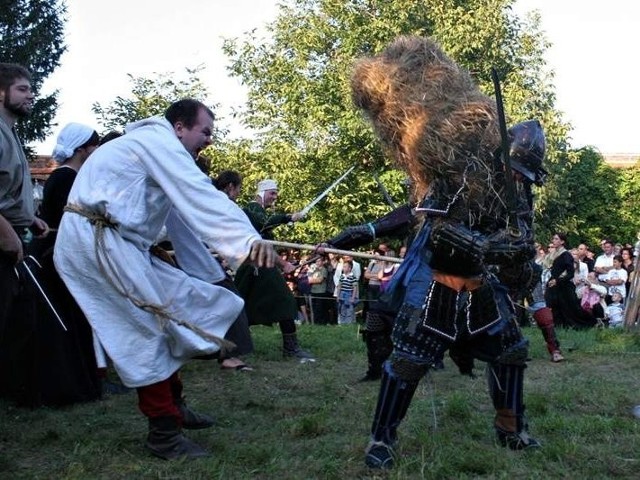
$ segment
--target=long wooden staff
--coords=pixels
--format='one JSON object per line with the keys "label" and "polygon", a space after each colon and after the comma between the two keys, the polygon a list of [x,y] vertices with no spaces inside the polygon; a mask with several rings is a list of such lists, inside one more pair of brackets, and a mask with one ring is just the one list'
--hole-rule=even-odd
{"label": "long wooden staff", "polygon": [[342,250],[329,247],[318,247],[317,245],[301,244],[271,240],[265,240],[265,243],[268,243],[275,247],[280,247],[291,248],[301,250],[306,250],[320,253],[319,250],[323,253],[332,253],[340,255],[346,255],[358,258],[373,259],[396,263],[400,263],[404,260],[402,258],[382,256],[380,255],[346,250]]}

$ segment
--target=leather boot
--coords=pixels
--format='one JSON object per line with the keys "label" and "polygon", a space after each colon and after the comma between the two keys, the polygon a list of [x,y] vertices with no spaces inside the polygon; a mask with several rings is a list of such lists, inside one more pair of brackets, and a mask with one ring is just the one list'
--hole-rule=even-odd
{"label": "leather boot", "polygon": [[153,455],[166,460],[171,460],[183,457],[192,458],[196,458],[210,455],[204,449],[184,436],[180,428],[178,418],[170,416],[162,417],[149,418],[149,432],[145,446]]}
{"label": "leather boot", "polygon": [[203,414],[196,412],[188,407],[183,397],[175,400],[175,403],[182,417],[182,427],[186,429],[202,429],[212,427],[215,423],[214,418],[206,414]]}
{"label": "leather boot", "polygon": [[296,333],[291,333],[287,334],[283,333],[282,335],[283,341],[283,356],[286,358],[294,358],[298,359],[300,363],[315,362],[315,359],[312,354],[301,349],[298,342]]}

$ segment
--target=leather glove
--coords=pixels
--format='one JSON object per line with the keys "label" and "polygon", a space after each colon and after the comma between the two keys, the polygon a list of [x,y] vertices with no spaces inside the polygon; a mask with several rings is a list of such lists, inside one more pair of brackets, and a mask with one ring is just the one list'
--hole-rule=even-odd
{"label": "leather glove", "polygon": [[360,225],[348,227],[334,237],[324,242],[336,248],[343,249],[349,249],[369,243],[375,239],[374,232],[370,224],[363,224]]}

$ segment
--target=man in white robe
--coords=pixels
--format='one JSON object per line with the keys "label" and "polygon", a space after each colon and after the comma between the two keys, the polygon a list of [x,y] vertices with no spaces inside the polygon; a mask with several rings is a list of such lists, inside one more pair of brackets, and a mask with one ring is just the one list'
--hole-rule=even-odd
{"label": "man in white robe", "polygon": [[[194,247],[206,242],[235,268],[248,259],[260,265],[273,266],[276,254],[271,246],[263,242],[240,208],[212,185],[210,179],[198,169],[194,161],[200,150],[211,144],[213,113],[200,102],[188,99],[173,103],[163,117],[149,118],[127,126],[125,135],[98,148],[85,163],[74,184],[59,229],[54,258],[57,269],[86,316],[125,385],[137,388],[140,409],[149,419],[149,433],[146,444],[153,454],[163,458],[204,456],[206,451],[182,435],[181,428],[204,428],[212,425],[210,417],[197,414],[186,407],[181,397],[182,386],[177,371],[191,357],[217,351],[227,330],[243,307],[242,299],[227,290],[173,266],[152,255],[149,250],[174,209],[183,222],[170,222],[184,229],[169,235],[192,235]],[[182,249],[189,242],[179,242]]]}

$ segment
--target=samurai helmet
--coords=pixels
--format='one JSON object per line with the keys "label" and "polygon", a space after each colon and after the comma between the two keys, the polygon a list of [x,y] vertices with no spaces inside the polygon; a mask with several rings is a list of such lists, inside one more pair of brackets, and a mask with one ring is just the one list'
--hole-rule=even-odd
{"label": "samurai helmet", "polygon": [[545,138],[543,129],[539,121],[535,120],[529,120],[517,124],[511,127],[508,131],[511,143],[509,152],[512,169],[517,171],[530,181],[539,186],[543,185],[548,173],[543,167],[543,162],[545,154]]}

